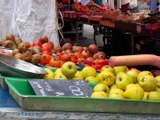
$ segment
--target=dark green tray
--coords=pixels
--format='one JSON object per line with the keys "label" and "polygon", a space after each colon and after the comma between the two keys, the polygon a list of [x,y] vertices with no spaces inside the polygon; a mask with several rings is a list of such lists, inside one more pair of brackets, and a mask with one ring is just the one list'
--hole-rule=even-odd
{"label": "dark green tray", "polygon": [[23,79],[18,79],[8,78],[7,77],[6,82],[9,88],[9,91],[11,95],[18,103],[23,109],[30,110],[34,110],[55,111],[53,110],[60,111],[68,111],[95,112],[104,112],[123,113],[128,113],[147,114],[160,114],[160,101],[150,101],[134,100],[130,100],[124,99],[120,100],[114,99],[99,99],[91,98],[75,97],[65,96],[67,97],[47,96],[36,96],[28,81]]}

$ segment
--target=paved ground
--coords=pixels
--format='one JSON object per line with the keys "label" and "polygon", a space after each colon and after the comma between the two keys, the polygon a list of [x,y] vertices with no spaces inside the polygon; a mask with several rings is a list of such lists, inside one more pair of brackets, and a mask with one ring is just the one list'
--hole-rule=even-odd
{"label": "paved ground", "polygon": [[[94,38],[93,40],[94,36],[94,33],[93,26],[88,25],[84,24],[83,33],[83,37],[79,39],[81,40],[78,41],[78,43],[83,45],[86,46],[92,43],[94,43]],[[102,34],[98,34],[100,35],[96,35],[96,41],[98,46],[101,47],[103,46],[102,38]]]}
{"label": "paved ground", "polygon": [[[93,26],[84,24],[83,26],[83,30],[82,35],[80,33],[79,38],[80,39],[76,40],[76,34],[71,34],[67,35],[68,36],[64,38],[72,38],[72,44],[76,44],[84,46],[87,46],[92,43],[95,43],[93,37],[94,37],[94,33]],[[102,38],[102,34],[98,34],[97,36],[96,34],[96,41],[98,46],[101,47],[103,46]]]}

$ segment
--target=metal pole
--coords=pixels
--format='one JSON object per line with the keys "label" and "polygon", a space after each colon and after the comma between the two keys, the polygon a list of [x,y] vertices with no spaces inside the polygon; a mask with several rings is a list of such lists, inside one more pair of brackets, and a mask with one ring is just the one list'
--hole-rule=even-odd
{"label": "metal pole", "polygon": [[134,52],[134,36],[131,32],[131,53],[133,56]]}

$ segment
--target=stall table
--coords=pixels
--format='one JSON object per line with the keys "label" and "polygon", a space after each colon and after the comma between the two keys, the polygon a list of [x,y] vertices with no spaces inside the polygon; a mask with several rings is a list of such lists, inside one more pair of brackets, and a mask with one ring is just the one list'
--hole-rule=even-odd
{"label": "stall table", "polygon": [[33,119],[40,120],[78,120],[160,120],[160,115],[152,115],[134,114],[129,114],[111,113],[102,113],[76,112],[55,111],[28,111],[21,109],[17,103],[15,101],[9,94],[7,89],[2,89],[4,88],[0,87],[0,120],[35,120]]}
{"label": "stall table", "polygon": [[[101,33],[103,36],[102,41],[103,39],[103,48],[106,49],[107,47],[107,51],[112,51],[120,48],[115,48],[112,43],[116,43],[116,42],[118,38],[118,42],[121,37],[122,37],[122,34],[119,34],[120,36],[117,35],[115,36],[112,35],[112,32],[108,33],[106,30],[116,32],[115,34],[117,34],[118,31],[122,33],[123,33],[123,35],[130,35],[130,45],[131,47],[129,51],[130,51],[130,54],[135,54],[134,48],[135,40],[134,41],[135,36],[142,36],[147,35],[143,32],[145,31],[145,27],[144,24],[134,22],[132,23],[125,22],[119,21],[113,20],[115,21],[111,21],[107,19],[105,19],[101,16],[105,13],[99,15],[95,14],[84,13],[78,12],[69,11],[65,11],[63,14],[64,16],[64,20],[67,21],[72,21],[76,23],[76,27],[75,31],[76,35],[76,40],[79,40],[79,32],[78,25],[81,24],[85,24],[93,26],[95,26],[103,28],[103,32]],[[95,44],[97,44],[96,35],[97,34],[93,33],[93,39]],[[109,33],[111,35],[112,37],[108,37]],[[113,55],[112,53],[109,55]],[[123,42],[123,37],[122,40]],[[119,47],[121,46],[120,44]],[[128,50],[123,50],[126,51]],[[122,54],[124,54],[123,52]],[[116,53],[115,55],[117,55]]]}

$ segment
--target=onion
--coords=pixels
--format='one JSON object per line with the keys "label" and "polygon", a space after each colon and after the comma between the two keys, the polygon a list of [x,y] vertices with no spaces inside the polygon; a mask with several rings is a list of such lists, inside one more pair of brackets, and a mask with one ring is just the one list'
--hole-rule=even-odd
{"label": "onion", "polygon": [[61,46],[59,45],[55,45],[54,47],[54,51],[57,52],[61,52],[62,50]]}
{"label": "onion", "polygon": [[82,46],[73,46],[72,49],[73,52],[80,52],[80,53],[84,50]]}
{"label": "onion", "polygon": [[105,59],[106,58],[106,54],[105,53],[101,51],[102,52],[97,52],[98,58],[99,59]]}
{"label": "onion", "polygon": [[72,51],[72,44],[70,43],[66,43],[62,46],[62,50],[64,50],[71,49]]}
{"label": "onion", "polygon": [[99,50],[97,45],[95,44],[90,44],[88,48],[89,51],[93,54],[97,53]]}
{"label": "onion", "polygon": [[86,58],[91,56],[91,53],[87,50],[83,50],[82,53],[83,57],[85,57]]}
{"label": "onion", "polygon": [[47,43],[49,40],[47,36],[46,35],[42,35],[39,40],[40,40],[41,43],[44,44],[42,43]]}

